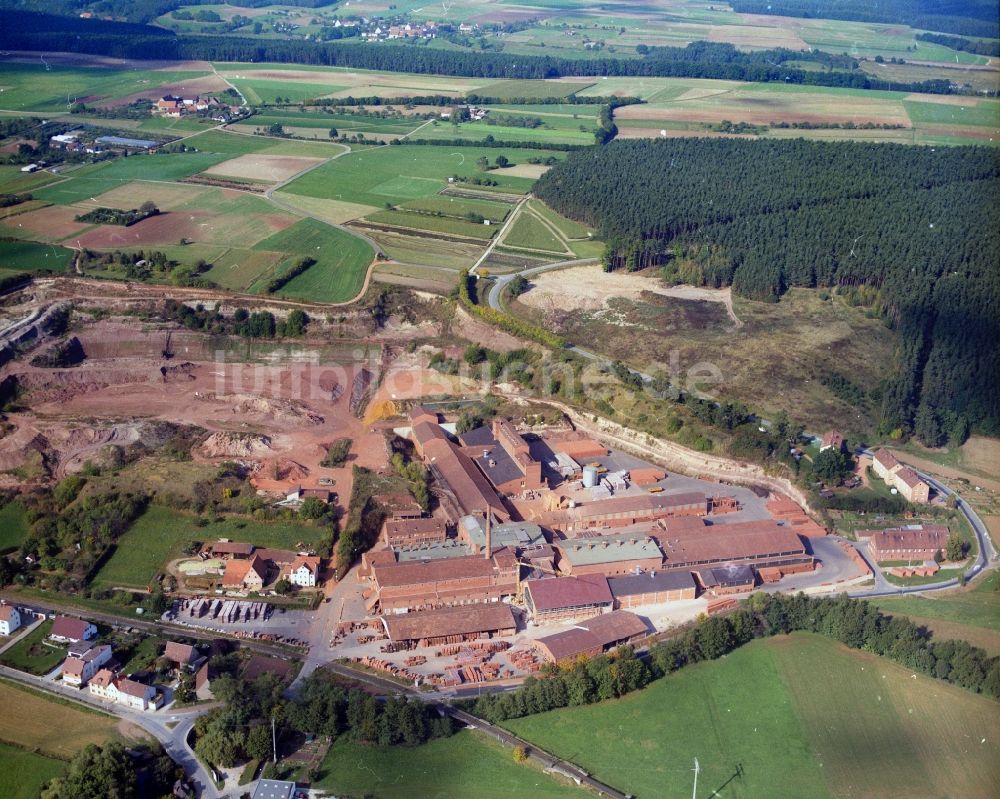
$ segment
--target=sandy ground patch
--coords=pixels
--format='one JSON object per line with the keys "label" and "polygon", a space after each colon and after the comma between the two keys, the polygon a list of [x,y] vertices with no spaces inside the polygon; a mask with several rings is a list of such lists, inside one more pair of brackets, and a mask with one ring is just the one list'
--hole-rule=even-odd
{"label": "sandy ground patch", "polygon": [[130,209],[137,208],[146,201],[153,201],[161,211],[172,211],[187,205],[211,190],[189,185],[143,182],[135,181],[118,186],[97,196],[90,200],[85,200],[76,204],[87,207],[104,207]]}
{"label": "sandy ground patch", "polygon": [[1000,440],[978,436],[971,436],[961,449],[964,461],[969,467],[995,474],[1000,471]]}
{"label": "sandy ground patch", "polygon": [[147,89],[102,104],[110,107],[114,107],[127,105],[139,99],[150,99],[154,100],[167,95],[189,96],[224,91],[230,85],[218,75],[212,74],[200,77],[194,77],[173,83],[152,85]]}
{"label": "sandy ground patch", "polygon": [[223,162],[205,170],[203,174],[210,174],[272,182],[281,182],[323,161],[322,158],[284,156],[255,154],[247,154]]}
{"label": "sandy ground patch", "polygon": [[290,215],[264,214],[225,215],[199,210],[166,213],[151,217],[129,227],[105,225],[80,237],[81,246],[101,249],[121,247],[176,244],[182,238],[201,243],[246,247],[294,224],[296,219]]}
{"label": "sandy ground patch", "polygon": [[539,178],[548,171],[551,167],[546,165],[525,163],[495,171],[499,174],[507,176],[520,177],[535,179]]}
{"label": "sandy ground patch", "polygon": [[644,292],[651,292],[662,296],[688,300],[715,302],[723,303],[735,325],[740,325],[732,310],[730,289],[712,289],[687,286],[666,286],[656,279],[616,272],[605,273],[599,265],[588,265],[548,272],[531,278],[532,288],[520,296],[519,300],[527,305],[544,310],[571,307],[581,311],[588,311],[606,308],[609,300],[616,297],[637,301]]}
{"label": "sandy ground patch", "polygon": [[0,229],[11,231],[14,235],[43,241],[57,241],[91,227],[93,223],[76,222],[75,218],[82,210],[66,206],[49,206],[9,218]]}
{"label": "sandy ground patch", "polygon": [[976,107],[978,104],[978,98],[966,96],[936,95],[917,93],[911,93],[903,99],[909,101],[924,102],[936,104],[943,104],[964,107]]}
{"label": "sandy ground patch", "polygon": [[273,196],[290,206],[301,209],[326,221],[335,224],[339,224],[366,216],[379,210],[377,207],[322,198],[313,198],[285,192],[275,192]]}

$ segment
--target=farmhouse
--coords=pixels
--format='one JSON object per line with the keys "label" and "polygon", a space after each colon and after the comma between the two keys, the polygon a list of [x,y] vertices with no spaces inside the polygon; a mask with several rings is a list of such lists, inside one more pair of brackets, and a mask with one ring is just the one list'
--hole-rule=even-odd
{"label": "farmhouse", "polygon": [[627,495],[601,501],[592,501],[576,507],[549,512],[542,517],[548,525],[567,533],[604,528],[624,527],[643,522],[648,522],[678,516],[705,516],[709,510],[709,501],[703,493],[688,492],[668,495],[643,493]]}
{"label": "farmhouse", "polygon": [[463,642],[476,639],[512,635],[516,632],[517,624],[510,606],[503,602],[464,606],[456,606],[381,617],[382,622],[391,642],[395,644],[420,647]]}
{"label": "farmhouse", "polygon": [[528,580],[525,584],[525,602],[529,613],[536,624],[573,619],[584,619],[613,610],[614,599],[609,589],[607,579],[600,575],[587,575],[579,577],[570,577]]}
{"label": "farmhouse", "polygon": [[221,540],[210,545],[209,550],[212,557],[225,559],[234,558],[248,558],[252,555],[255,548],[253,544],[240,542],[234,542],[227,540]]}
{"label": "farmhouse", "polygon": [[194,646],[171,641],[167,641],[163,655],[173,664],[177,670],[190,665],[198,658],[198,653]]}
{"label": "farmhouse", "polygon": [[0,635],[5,636],[9,636],[21,626],[21,617],[18,609],[8,604],[0,605]]}
{"label": "farmhouse", "polygon": [[874,560],[878,562],[891,561],[921,561],[933,560],[937,552],[943,552],[947,545],[949,530],[945,525],[915,525],[902,528],[890,528],[866,534],[860,534],[859,538],[863,540],[867,537],[869,549]]}
{"label": "farmhouse", "polygon": [[370,603],[371,607],[380,606],[383,612],[401,611],[420,608],[493,601],[512,595],[516,592],[519,568],[514,553],[504,549],[493,553],[492,557],[472,556],[402,562],[371,562],[371,579],[374,596]]}
{"label": "farmhouse", "polygon": [[895,486],[901,495],[903,495],[908,501],[916,503],[927,503],[929,499],[930,486],[921,479],[913,470],[907,467],[903,467],[895,473]]}
{"label": "farmhouse", "polygon": [[265,561],[260,557],[255,555],[251,560],[233,560],[227,561],[222,583],[223,589],[234,590],[261,591],[266,581],[268,568]]}
{"label": "farmhouse", "polygon": [[819,451],[822,452],[828,449],[843,450],[846,442],[844,436],[838,431],[832,430],[825,433],[822,437],[820,443]]}
{"label": "farmhouse", "polygon": [[608,535],[589,538],[578,538],[555,542],[554,546],[558,553],[557,566],[564,574],[584,575],[589,574],[622,575],[659,568],[662,564],[663,556],[656,542],[648,536],[634,535]]}
{"label": "farmhouse", "polygon": [[646,623],[641,619],[628,611],[619,610],[594,617],[574,625],[571,629],[537,639],[535,644],[546,659],[553,663],[570,661],[582,656],[593,657],[623,644],[629,643],[645,636],[648,631]]}
{"label": "farmhouse", "polygon": [[696,599],[697,593],[697,586],[691,573],[684,571],[654,571],[643,574],[609,577],[608,584],[615,601],[615,608],[630,608],[676,601]]}
{"label": "farmhouse", "polygon": [[891,483],[891,476],[903,466],[892,453],[885,449],[879,449],[874,453],[872,465],[876,475],[888,483]]}
{"label": "farmhouse", "polygon": [[890,451],[880,448],[874,455],[872,465],[876,475],[885,481],[887,485],[895,488],[908,501],[916,503],[927,503],[929,499],[930,487],[911,468],[904,466]]}
{"label": "farmhouse", "polygon": [[75,643],[92,639],[97,636],[97,628],[92,623],[79,619],[59,615],[54,621],[49,637],[54,641],[66,643]]}
{"label": "farmhouse", "polygon": [[79,657],[67,657],[62,666],[62,679],[64,684],[80,688],[94,677],[98,670],[112,659],[112,648],[107,645],[100,645],[89,649]]}
{"label": "farmhouse", "polygon": [[315,556],[300,556],[282,569],[282,575],[293,585],[300,587],[316,587],[320,569],[320,558]]}
{"label": "farmhouse", "polygon": [[131,679],[116,677],[108,690],[108,697],[117,703],[135,710],[146,710],[158,707],[161,701],[155,687]]}
{"label": "farmhouse", "polygon": [[444,523],[440,520],[432,518],[406,518],[398,519],[390,518],[384,522],[382,530],[382,539],[387,547],[406,547],[443,542],[447,536],[447,531]]}

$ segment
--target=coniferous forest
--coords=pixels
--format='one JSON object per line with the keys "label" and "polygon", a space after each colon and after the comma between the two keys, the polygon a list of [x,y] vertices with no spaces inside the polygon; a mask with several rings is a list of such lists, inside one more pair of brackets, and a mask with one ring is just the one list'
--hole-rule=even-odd
{"label": "coniferous forest", "polygon": [[846,287],[872,305],[901,336],[896,367],[886,364],[888,382],[883,397],[881,432],[913,432],[928,445],[963,439],[969,428],[989,434],[1000,432],[1000,348],[1000,263],[1000,153],[979,147],[936,148],[854,142],[765,141],[709,139],[673,139],[650,141],[623,141],[574,153],[540,178],[534,193],[562,214],[596,227],[610,244],[605,268],[649,263],[633,253],[658,253],[661,261],[686,263],[683,279],[713,286],[732,285],[738,295],[777,302],[789,286]]}

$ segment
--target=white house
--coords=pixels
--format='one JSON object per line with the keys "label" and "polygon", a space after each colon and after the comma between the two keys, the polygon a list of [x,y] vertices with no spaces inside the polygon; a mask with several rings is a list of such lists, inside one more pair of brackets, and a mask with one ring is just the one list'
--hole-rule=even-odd
{"label": "white house", "polygon": [[21,619],[20,614],[16,608],[10,605],[5,605],[0,606],[0,635],[4,636],[8,636],[21,627]]}
{"label": "white house", "polygon": [[320,558],[312,556],[304,556],[300,555],[288,566],[285,575],[291,584],[301,587],[316,587],[318,576],[320,568]]}
{"label": "white house", "polygon": [[74,643],[92,639],[97,636],[97,629],[95,625],[84,620],[64,616],[60,616],[55,619],[49,636],[52,640],[65,643]]}
{"label": "white house", "polygon": [[125,678],[119,678],[116,682],[116,691],[115,702],[137,710],[145,710],[158,707],[159,702],[155,687]]}
{"label": "white house", "polygon": [[104,665],[112,659],[112,648],[108,645],[100,645],[90,649],[80,657],[73,656],[67,657],[62,666],[62,679],[64,684],[76,687],[81,687],[89,682]]}

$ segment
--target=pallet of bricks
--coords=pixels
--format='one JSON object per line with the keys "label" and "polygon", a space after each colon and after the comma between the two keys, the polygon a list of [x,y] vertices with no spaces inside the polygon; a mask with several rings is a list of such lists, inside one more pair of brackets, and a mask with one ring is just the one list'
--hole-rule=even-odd
{"label": "pallet of bricks", "polygon": [[511,664],[520,670],[530,673],[535,673],[539,671],[541,667],[541,663],[534,649],[514,650],[506,655]]}
{"label": "pallet of bricks", "polygon": [[369,668],[389,673],[399,678],[412,682],[418,681],[421,676],[405,668],[400,667],[390,662],[366,656],[361,658],[357,658],[354,660]]}

